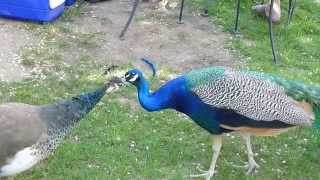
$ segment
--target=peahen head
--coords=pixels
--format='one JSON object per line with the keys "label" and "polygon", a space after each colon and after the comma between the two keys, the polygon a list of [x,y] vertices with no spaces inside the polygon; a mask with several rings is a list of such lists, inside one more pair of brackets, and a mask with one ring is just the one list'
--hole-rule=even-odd
{"label": "peahen head", "polygon": [[140,70],[136,69],[132,69],[125,73],[125,81],[130,83],[136,86],[139,86],[144,80],[143,74]]}

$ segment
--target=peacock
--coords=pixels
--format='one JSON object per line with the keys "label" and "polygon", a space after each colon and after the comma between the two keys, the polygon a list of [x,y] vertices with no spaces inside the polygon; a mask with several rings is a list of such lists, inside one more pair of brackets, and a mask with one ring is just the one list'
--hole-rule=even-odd
{"label": "peacock", "polygon": [[[185,114],[193,120],[198,125],[213,135],[213,153],[211,163],[209,170],[197,175],[191,175],[191,177],[204,177],[208,180],[214,175],[216,163],[219,155],[222,144],[222,136],[224,133],[237,132],[241,134],[245,142],[248,155],[248,162],[245,167],[248,175],[260,167],[254,159],[251,142],[251,136],[275,136],[287,131],[296,126],[313,126],[320,129],[320,87],[308,85],[298,81],[292,80],[287,80],[278,76],[257,72],[243,71],[225,67],[206,67],[208,68],[196,69],[167,82],[154,92],[150,91],[148,82],[145,78],[142,72],[138,69],[132,69],[125,73],[124,79],[133,85],[137,88],[139,102],[144,109],[148,111],[159,111],[165,109],[172,109]],[[154,72],[155,68],[151,66]]]}
{"label": "peacock", "polygon": [[57,103],[38,106],[20,103],[8,103],[0,105],[0,176],[11,176],[29,169],[41,160],[45,158],[52,153],[67,134],[84,116],[90,112],[105,94],[106,92],[110,92],[123,84],[120,78],[115,77],[105,84],[94,91],[75,96],[70,99],[57,102]]}

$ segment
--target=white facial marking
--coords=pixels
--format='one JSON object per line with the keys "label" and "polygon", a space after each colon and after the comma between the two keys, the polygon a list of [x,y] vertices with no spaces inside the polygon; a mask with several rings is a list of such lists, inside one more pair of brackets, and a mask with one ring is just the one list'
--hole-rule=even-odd
{"label": "white facial marking", "polygon": [[28,147],[16,153],[14,157],[5,165],[1,167],[0,176],[11,176],[29,169],[38,162],[41,160],[34,155],[34,150],[33,150],[29,147]]}
{"label": "white facial marking", "polygon": [[136,75],[135,75],[130,79],[128,80],[131,82],[132,82],[136,81],[139,76],[137,73]]}
{"label": "white facial marking", "polygon": [[125,76],[127,79],[130,75],[131,74],[126,74]]}

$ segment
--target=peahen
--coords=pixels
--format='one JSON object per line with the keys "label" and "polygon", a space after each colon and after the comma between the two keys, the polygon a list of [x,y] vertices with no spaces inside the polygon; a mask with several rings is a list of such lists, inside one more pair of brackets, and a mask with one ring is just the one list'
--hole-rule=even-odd
{"label": "peahen", "polygon": [[218,67],[211,67],[191,71],[174,79],[169,81],[154,92],[150,92],[148,81],[144,77],[142,72],[137,69],[130,70],[125,75],[125,80],[137,87],[139,101],[142,107],[148,111],[159,111],[167,108],[176,110],[189,116],[194,122],[213,135],[213,154],[210,168],[202,174],[190,176],[195,177],[205,176],[207,180],[214,175],[215,168],[222,144],[222,134],[229,132],[238,132],[242,134],[246,144],[248,155],[247,173],[250,173],[260,166],[256,163],[252,149],[250,139],[251,135],[262,136],[274,136],[286,131],[296,126],[314,126],[320,129],[320,88],[306,85],[300,82],[291,80],[287,80],[280,77],[256,72],[234,70],[230,68]]}
{"label": "peahen", "polygon": [[108,83],[92,92],[85,93],[75,96],[68,100],[64,100],[57,103],[38,106],[19,103],[8,103],[0,105],[0,176],[11,176],[29,169],[41,160],[45,158],[53,152],[61,141],[66,135],[84,116],[90,112],[105,94],[106,92],[110,92],[122,84],[121,78],[113,78]]}

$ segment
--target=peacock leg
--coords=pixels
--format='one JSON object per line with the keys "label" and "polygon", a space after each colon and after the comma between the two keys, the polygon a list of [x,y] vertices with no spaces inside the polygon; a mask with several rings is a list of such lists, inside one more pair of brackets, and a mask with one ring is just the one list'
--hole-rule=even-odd
{"label": "peacock leg", "polygon": [[222,144],[222,136],[220,135],[213,135],[213,144],[212,149],[213,147],[213,152],[212,159],[210,167],[208,171],[204,171],[204,173],[196,175],[190,175],[190,177],[204,177],[207,179],[205,180],[210,180],[214,174],[215,172],[215,168],[217,160],[219,156]]}
{"label": "peacock leg", "polygon": [[244,140],[246,144],[248,156],[248,162],[246,166],[245,164],[246,171],[247,169],[247,174],[250,174],[260,167],[256,162],[254,158],[254,154],[253,154],[251,142],[251,138],[250,134],[242,134]]}

